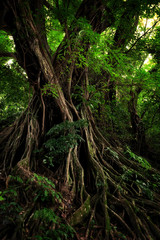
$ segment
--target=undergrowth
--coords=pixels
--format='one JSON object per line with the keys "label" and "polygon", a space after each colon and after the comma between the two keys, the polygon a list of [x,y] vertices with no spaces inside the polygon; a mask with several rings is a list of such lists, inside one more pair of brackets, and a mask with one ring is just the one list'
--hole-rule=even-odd
{"label": "undergrowth", "polygon": [[59,240],[63,239],[68,240],[73,239],[75,232],[73,228],[68,224],[66,220],[63,216],[63,200],[62,195],[58,192],[56,190],[55,184],[47,178],[39,175],[35,173],[32,178],[27,180],[20,176],[10,176],[7,184],[7,188],[0,192],[0,239],[25,240],[50,240],[54,239]]}

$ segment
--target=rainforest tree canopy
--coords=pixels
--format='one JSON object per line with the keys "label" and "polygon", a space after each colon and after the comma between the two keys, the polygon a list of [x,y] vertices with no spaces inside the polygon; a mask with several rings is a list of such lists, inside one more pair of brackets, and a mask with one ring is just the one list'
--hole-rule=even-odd
{"label": "rainforest tree canopy", "polygon": [[1,187],[0,196],[1,205],[0,210],[0,239],[80,239],[135,239],[143,240],[160,239],[160,223],[159,219],[160,207],[160,174],[159,170],[160,158],[160,69],[160,30],[159,1],[155,0],[66,0],[1,0],[0,7],[0,158],[0,183]]}

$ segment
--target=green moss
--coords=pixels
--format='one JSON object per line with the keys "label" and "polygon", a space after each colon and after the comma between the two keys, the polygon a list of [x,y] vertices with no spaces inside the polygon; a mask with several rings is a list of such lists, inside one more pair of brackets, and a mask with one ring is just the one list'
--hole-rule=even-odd
{"label": "green moss", "polygon": [[84,219],[89,215],[91,207],[90,204],[90,196],[88,196],[86,200],[82,206],[75,212],[73,214],[69,221],[71,226],[74,226],[82,222],[83,222]]}

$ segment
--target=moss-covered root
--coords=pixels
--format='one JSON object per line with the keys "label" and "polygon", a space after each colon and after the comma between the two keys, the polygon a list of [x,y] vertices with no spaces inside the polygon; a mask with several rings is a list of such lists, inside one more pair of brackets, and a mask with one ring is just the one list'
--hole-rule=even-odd
{"label": "moss-covered root", "polygon": [[89,216],[91,209],[90,199],[91,199],[89,195],[88,196],[87,198],[81,207],[75,211],[72,215],[69,220],[69,222],[71,226],[75,226],[81,223],[83,223],[83,222],[85,219],[86,218]]}

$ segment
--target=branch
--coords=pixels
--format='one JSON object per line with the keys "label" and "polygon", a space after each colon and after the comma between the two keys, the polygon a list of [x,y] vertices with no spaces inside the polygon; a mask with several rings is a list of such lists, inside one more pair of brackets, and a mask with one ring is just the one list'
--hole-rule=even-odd
{"label": "branch", "polygon": [[[47,10],[54,11],[55,11],[55,8],[46,0],[44,0],[43,4],[44,2],[44,5],[49,9]],[[61,15],[59,15],[58,19],[61,25],[63,25],[63,22],[61,18]],[[58,1],[55,1],[56,7],[59,11],[59,5]]]}
{"label": "branch", "polygon": [[126,54],[132,50],[132,49],[142,37],[144,37],[150,30],[154,28],[159,21],[159,20],[155,22],[152,27],[151,27],[138,38],[130,48],[130,49],[125,52]]}
{"label": "branch", "polygon": [[[111,26],[115,21],[114,15],[113,15],[111,10],[102,2],[98,0],[83,0],[78,8],[77,12],[75,14],[75,18],[78,19],[82,17],[82,18],[86,18],[92,27],[93,31],[95,31],[98,33],[102,33],[106,28]],[[43,0],[43,3],[48,9],[53,11],[54,9],[54,8],[47,0]],[[60,21],[61,25],[65,24],[65,22],[60,13],[59,14],[58,20]],[[59,4],[57,0],[55,0],[55,5],[58,10],[59,10]]]}
{"label": "branch", "polygon": [[77,11],[77,12],[75,15],[76,19],[82,18],[86,18],[92,27],[93,31],[95,31],[98,33],[102,33],[106,28],[111,26],[115,21],[114,15],[113,15],[111,11],[103,2],[104,1],[94,0],[83,0]]}
{"label": "branch", "polygon": [[12,58],[17,60],[16,55],[15,53],[9,52],[0,52],[0,57],[7,57]]}
{"label": "branch", "polygon": [[54,9],[52,5],[46,0],[43,1],[45,2],[43,2],[46,7],[50,10],[53,10]]}

